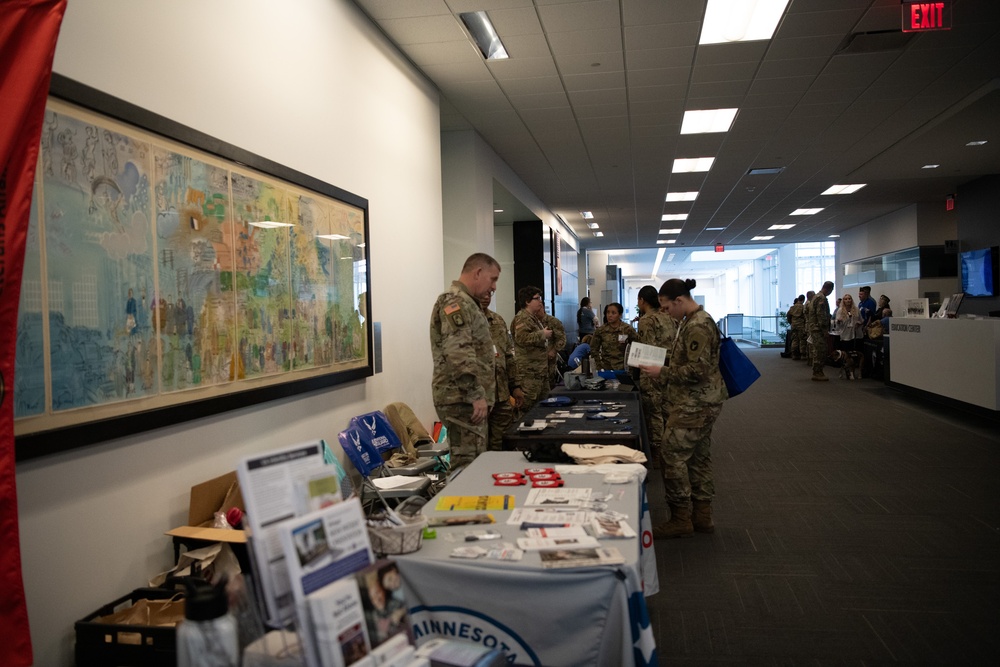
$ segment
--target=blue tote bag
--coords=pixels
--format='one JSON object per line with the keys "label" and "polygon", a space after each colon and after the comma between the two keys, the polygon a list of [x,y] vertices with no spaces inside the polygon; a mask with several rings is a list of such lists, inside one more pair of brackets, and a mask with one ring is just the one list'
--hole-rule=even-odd
{"label": "blue tote bag", "polygon": [[736,396],[748,389],[760,376],[760,372],[742,351],[731,337],[721,337],[720,343],[719,366],[730,397]]}

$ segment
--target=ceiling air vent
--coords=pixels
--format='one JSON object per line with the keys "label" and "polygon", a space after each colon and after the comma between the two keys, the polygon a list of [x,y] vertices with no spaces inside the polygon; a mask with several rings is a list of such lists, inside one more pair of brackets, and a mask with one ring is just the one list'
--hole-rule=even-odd
{"label": "ceiling air vent", "polygon": [[753,168],[748,171],[746,175],[771,175],[780,174],[784,169],[784,167],[773,167],[769,168]]}
{"label": "ceiling air vent", "polygon": [[898,30],[889,30],[854,33],[846,37],[835,52],[835,55],[854,54],[859,54],[902,50],[917,33],[904,33]]}

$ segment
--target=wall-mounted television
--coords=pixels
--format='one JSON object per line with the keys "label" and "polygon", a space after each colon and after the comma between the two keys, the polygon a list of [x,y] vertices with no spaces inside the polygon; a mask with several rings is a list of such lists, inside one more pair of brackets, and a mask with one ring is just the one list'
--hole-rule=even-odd
{"label": "wall-mounted television", "polygon": [[962,290],[968,297],[994,297],[998,295],[998,278],[1000,278],[1000,268],[998,264],[1000,260],[1000,248],[995,247],[961,252],[961,270]]}

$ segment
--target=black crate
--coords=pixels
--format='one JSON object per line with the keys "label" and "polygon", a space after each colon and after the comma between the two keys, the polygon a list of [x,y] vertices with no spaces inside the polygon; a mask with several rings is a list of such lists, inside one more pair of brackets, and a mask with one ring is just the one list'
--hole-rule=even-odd
{"label": "black crate", "polygon": [[173,597],[178,592],[160,588],[140,588],[104,606],[75,623],[76,640],[75,655],[76,667],[174,667],[176,663],[176,628],[110,624],[94,622],[94,619],[113,613],[120,607],[130,602],[134,604],[141,599],[157,600]]}

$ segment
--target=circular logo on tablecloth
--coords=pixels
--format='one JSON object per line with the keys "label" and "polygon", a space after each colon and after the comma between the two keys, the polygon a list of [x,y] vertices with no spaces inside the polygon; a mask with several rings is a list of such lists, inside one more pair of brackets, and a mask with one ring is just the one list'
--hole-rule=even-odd
{"label": "circular logo on tablecloth", "polygon": [[451,639],[459,639],[478,643],[489,649],[501,649],[506,653],[508,664],[541,666],[541,662],[536,654],[513,630],[481,612],[462,607],[441,605],[435,606],[420,605],[409,610],[411,624],[417,646],[430,637],[443,637]]}

